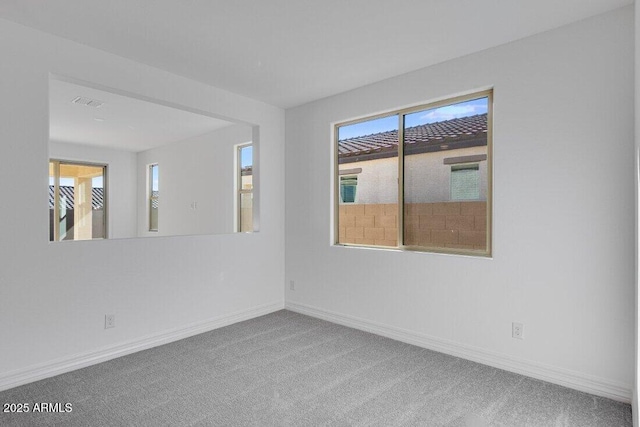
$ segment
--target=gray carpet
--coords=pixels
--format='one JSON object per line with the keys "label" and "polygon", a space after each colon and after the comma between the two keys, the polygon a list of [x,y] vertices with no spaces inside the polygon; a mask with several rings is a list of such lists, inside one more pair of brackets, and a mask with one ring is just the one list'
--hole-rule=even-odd
{"label": "gray carpet", "polygon": [[72,413],[0,414],[0,426],[285,426],[510,426],[632,426],[630,405],[594,396],[309,317],[284,310],[186,339],[0,393],[0,403],[39,402],[72,403]]}

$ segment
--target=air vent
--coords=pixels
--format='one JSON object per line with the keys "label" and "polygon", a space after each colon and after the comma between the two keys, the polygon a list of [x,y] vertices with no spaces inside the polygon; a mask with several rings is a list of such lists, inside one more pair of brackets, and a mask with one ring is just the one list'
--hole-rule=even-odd
{"label": "air vent", "polygon": [[101,107],[104,103],[104,102],[97,100],[89,98],[83,97],[76,97],[72,102],[72,103],[89,107],[97,108]]}

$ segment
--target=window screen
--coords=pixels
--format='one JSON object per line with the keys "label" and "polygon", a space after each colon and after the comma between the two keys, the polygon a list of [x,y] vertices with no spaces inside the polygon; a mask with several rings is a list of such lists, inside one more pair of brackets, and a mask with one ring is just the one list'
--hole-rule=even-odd
{"label": "window screen", "polygon": [[451,183],[450,187],[451,195],[451,200],[477,200],[480,198],[479,181],[479,166],[477,165],[456,165],[451,167]]}

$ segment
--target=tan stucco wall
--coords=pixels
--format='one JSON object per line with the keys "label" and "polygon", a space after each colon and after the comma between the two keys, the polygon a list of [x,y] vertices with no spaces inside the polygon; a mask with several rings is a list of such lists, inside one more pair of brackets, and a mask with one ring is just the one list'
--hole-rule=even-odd
{"label": "tan stucco wall", "polygon": [[[482,154],[487,154],[487,146],[480,146],[461,149],[411,155],[405,157],[405,203],[445,202],[450,200],[451,165],[447,165],[443,162],[445,158]],[[363,172],[357,173],[358,180],[355,203],[370,204],[375,203],[382,204],[397,203],[398,197],[398,161],[397,156],[388,158],[341,164],[339,170],[361,168]],[[487,161],[479,161],[480,178],[480,200],[486,200],[488,187]]]}

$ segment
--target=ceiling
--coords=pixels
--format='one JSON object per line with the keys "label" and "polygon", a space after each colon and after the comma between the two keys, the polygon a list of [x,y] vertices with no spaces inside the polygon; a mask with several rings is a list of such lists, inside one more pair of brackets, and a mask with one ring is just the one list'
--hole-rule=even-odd
{"label": "ceiling", "polygon": [[[234,124],[230,122],[146,101],[72,83],[51,79],[49,87],[50,111],[50,140],[54,141],[90,145],[135,152],[142,151],[204,134]],[[78,97],[103,102],[98,108],[73,102]]]}
{"label": "ceiling", "polygon": [[431,0],[177,0],[0,0],[0,17],[237,93],[284,108],[291,107],[551,29],[633,3],[633,0]]}

